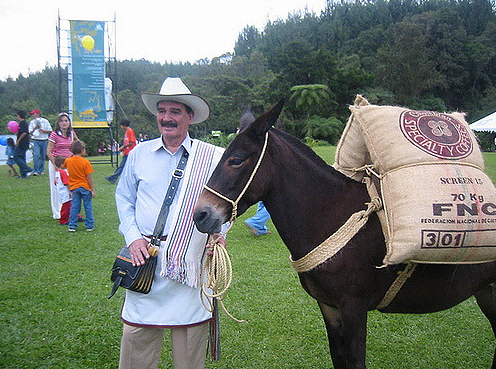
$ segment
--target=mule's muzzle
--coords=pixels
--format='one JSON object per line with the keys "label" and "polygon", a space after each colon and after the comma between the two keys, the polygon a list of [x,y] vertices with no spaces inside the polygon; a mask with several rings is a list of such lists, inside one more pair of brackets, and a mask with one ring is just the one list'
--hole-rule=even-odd
{"label": "mule's muzzle", "polygon": [[210,234],[217,233],[221,232],[221,224],[222,226],[221,220],[212,209],[211,207],[207,206],[199,207],[194,211],[193,220],[199,232]]}

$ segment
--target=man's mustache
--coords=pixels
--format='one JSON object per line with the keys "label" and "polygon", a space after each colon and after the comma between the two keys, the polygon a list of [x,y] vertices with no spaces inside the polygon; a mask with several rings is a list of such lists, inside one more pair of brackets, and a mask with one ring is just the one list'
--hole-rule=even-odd
{"label": "man's mustache", "polygon": [[172,128],[176,128],[178,126],[177,123],[169,121],[164,121],[160,122],[160,124],[162,127]]}

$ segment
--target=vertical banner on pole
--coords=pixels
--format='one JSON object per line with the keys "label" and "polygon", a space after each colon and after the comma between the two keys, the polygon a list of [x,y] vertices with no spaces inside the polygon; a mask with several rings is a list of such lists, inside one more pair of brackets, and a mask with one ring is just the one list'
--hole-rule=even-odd
{"label": "vertical banner on pole", "polygon": [[107,111],[105,97],[105,67],[104,46],[105,22],[101,21],[80,21],[72,20],[70,23],[72,70],[72,78],[69,82],[69,91],[73,91],[72,106],[72,119],[74,128],[85,128],[108,127],[107,116]]}

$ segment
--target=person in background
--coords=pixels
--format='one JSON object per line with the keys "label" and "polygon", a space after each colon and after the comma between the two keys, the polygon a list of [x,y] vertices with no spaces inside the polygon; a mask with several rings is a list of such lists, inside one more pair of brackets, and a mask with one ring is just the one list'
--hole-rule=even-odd
{"label": "person in background", "polygon": [[136,137],[134,131],[130,126],[129,120],[123,120],[120,122],[120,126],[124,131],[123,145],[118,149],[118,152],[122,152],[122,160],[120,165],[116,168],[115,172],[111,175],[105,178],[111,183],[115,183],[121,174],[127,160],[128,155],[132,149],[136,146]]}
{"label": "person in background", "polygon": [[36,109],[30,112],[33,117],[29,124],[29,131],[33,145],[34,176],[41,175],[45,175],[45,158],[47,154],[48,138],[52,130],[51,126],[47,119],[41,117],[41,111]]}
{"label": "person in background", "polygon": [[68,225],[69,221],[70,212],[71,206],[71,197],[69,187],[69,179],[67,171],[64,167],[65,157],[59,155],[54,158],[54,164],[56,168],[54,180],[58,193],[58,197],[62,205],[60,213],[59,225]]}
{"label": "person in background", "polygon": [[14,157],[15,145],[13,138],[9,137],[7,139],[7,143],[6,152],[5,154],[7,158],[7,162],[5,163],[9,166],[8,173],[8,177],[15,176],[17,177],[19,175],[16,170],[14,166],[15,163],[13,157]]}
{"label": "person in background", "polygon": [[246,225],[253,234],[258,237],[258,236],[267,235],[271,234],[271,232],[266,225],[266,222],[270,219],[270,215],[262,201],[257,202],[257,213],[252,217],[247,219],[245,222]]}
{"label": "person in background", "polygon": [[49,164],[49,174],[50,190],[52,215],[54,219],[60,219],[60,212],[62,204],[60,203],[57,190],[54,183],[55,170],[54,157],[59,156],[69,157],[73,155],[70,150],[72,142],[78,140],[76,133],[72,129],[70,117],[67,113],[60,113],[58,116],[55,129],[50,135],[48,139],[47,155],[50,161]]}
{"label": "person in background", "polygon": [[[116,202],[120,223],[119,230],[123,234],[134,265],[143,265],[148,257],[149,242],[168,187],[173,175],[184,175],[170,207],[161,239],[155,274],[150,292],[146,294],[126,290],[126,296],[121,316],[124,323],[121,344],[119,369],[157,368],[159,362],[163,337],[166,328],[171,330],[173,368],[178,369],[204,369],[209,323],[213,316],[203,305],[200,292],[202,260],[205,253],[208,236],[197,231],[192,218],[194,205],[201,191],[193,189],[202,189],[221,157],[223,149],[189,137],[189,125],[202,122],[208,118],[210,111],[208,104],[202,97],[192,94],[180,78],[166,78],[158,94],[142,94],[143,103],[155,116],[161,137],[138,144],[130,153],[116,189]],[[184,171],[176,171],[177,166],[184,154],[189,157]],[[222,237],[219,242],[226,244]]]}
{"label": "person in background", "polygon": [[98,153],[101,155],[105,155],[106,151],[107,151],[107,147],[105,143],[104,142],[100,142],[99,146],[98,147]]}
{"label": "person in background", "polygon": [[19,166],[20,176],[17,178],[27,178],[34,173],[33,169],[27,165],[26,160],[26,153],[29,148],[30,139],[29,138],[29,133],[28,124],[26,121],[26,112],[23,110],[19,110],[17,113],[17,118],[19,122],[19,129],[17,135],[16,146],[14,152],[14,162]]}
{"label": "person in background", "polygon": [[69,174],[69,183],[72,199],[68,228],[68,232],[75,232],[78,225],[78,218],[81,208],[81,202],[83,202],[85,211],[85,225],[87,231],[93,231],[94,227],[94,220],[92,206],[92,198],[95,197],[95,189],[92,175],[93,169],[89,160],[84,157],[86,154],[86,144],[81,141],[74,141],[71,146],[72,156],[66,159],[64,164]]}

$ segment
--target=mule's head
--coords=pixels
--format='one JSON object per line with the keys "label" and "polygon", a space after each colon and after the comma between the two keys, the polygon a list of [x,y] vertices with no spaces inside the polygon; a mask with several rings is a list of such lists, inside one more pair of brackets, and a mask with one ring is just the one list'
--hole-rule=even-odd
{"label": "mule's head", "polygon": [[[233,208],[233,203],[221,197],[237,202],[237,215],[243,214],[248,208],[259,200],[270,186],[271,173],[270,156],[267,149],[251,183],[247,186],[261,156],[266,139],[266,134],[275,123],[281,112],[284,103],[282,99],[271,109],[245,127],[240,127],[239,133],[227,148],[207,184],[212,191],[204,189],[197,203],[193,218],[197,227],[200,232],[212,234],[220,231],[221,225],[230,220]],[[242,191],[246,190],[241,197]]]}

